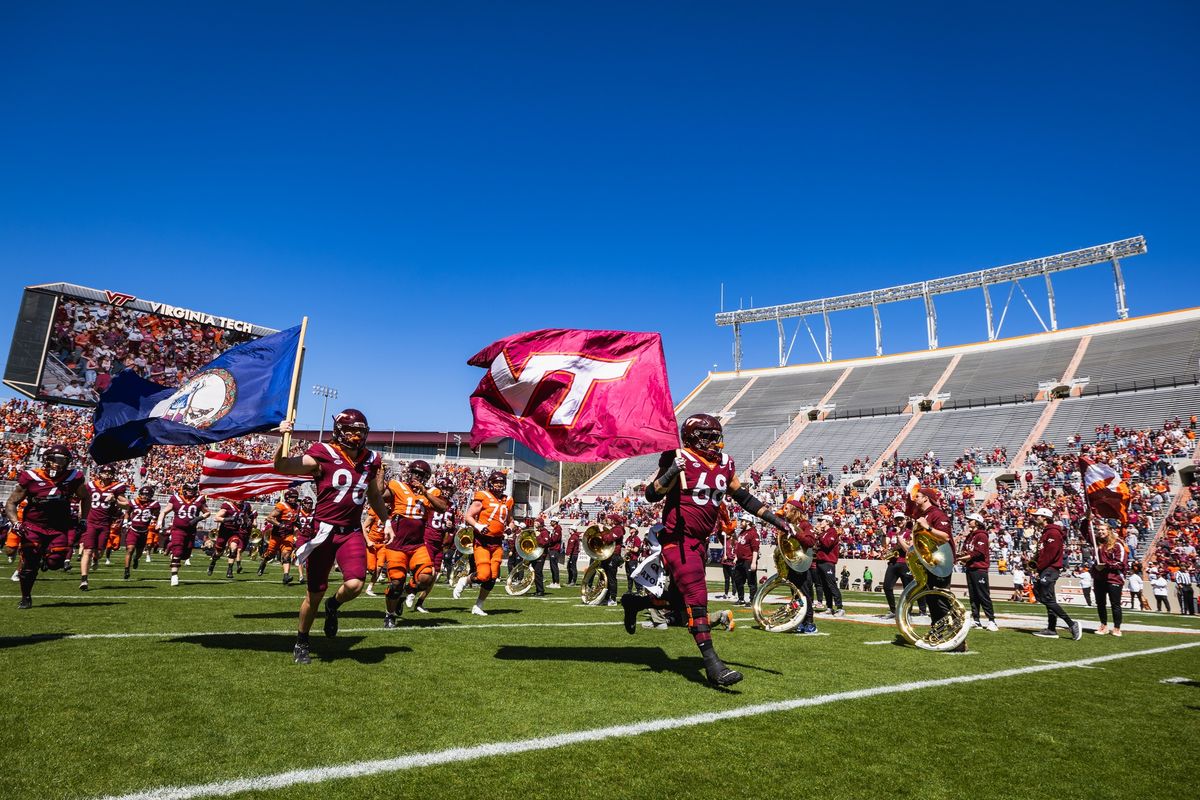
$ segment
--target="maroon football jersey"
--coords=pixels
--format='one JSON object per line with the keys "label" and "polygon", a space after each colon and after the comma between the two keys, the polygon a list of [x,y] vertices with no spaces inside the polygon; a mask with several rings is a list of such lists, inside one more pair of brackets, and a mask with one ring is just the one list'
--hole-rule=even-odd
{"label": "maroon football jersey", "polygon": [[357,462],[351,462],[342,450],[334,445],[323,443],[314,443],[305,454],[318,462],[320,468],[316,478],[316,502],[314,517],[316,522],[352,528],[361,528],[362,509],[366,501],[368,485],[374,480],[381,466],[379,456],[371,450],[365,450]]}
{"label": "maroon football jersey", "polygon": [[204,497],[199,495],[190,502],[185,500],[179,494],[173,494],[169,502],[173,514],[172,529],[187,532],[194,531],[202,513],[206,510],[206,502]]}
{"label": "maroon football jersey", "polygon": [[241,531],[245,528],[246,523],[243,518],[245,515],[241,504],[227,500],[222,502],[220,508],[225,512],[222,521],[219,526],[219,531],[226,536]]}
{"label": "maroon football jersey", "polygon": [[128,486],[123,482],[118,481],[107,485],[102,484],[97,480],[88,481],[87,490],[90,496],[90,507],[86,522],[89,527],[102,528],[110,525],[115,517],[117,512],[116,500],[127,492]]}
{"label": "maroon football jersey", "polygon": [[127,518],[129,525],[133,530],[141,532],[147,531],[152,523],[156,520],[161,509],[160,502],[153,500],[143,505],[136,497],[129,509]]}
{"label": "maroon football jersey", "polygon": [[[709,463],[686,447],[681,451],[685,459],[685,468],[665,499],[662,522],[667,534],[675,538],[683,536],[708,540],[708,536],[716,529],[720,506],[735,472],[733,460],[723,453],[716,464]],[[676,451],[665,451],[660,457],[660,469],[670,464],[675,459]]]}
{"label": "maroon football jersey", "polygon": [[84,475],[79,470],[70,470],[61,480],[53,481],[43,470],[26,470],[19,475],[18,482],[27,491],[27,499],[22,523],[41,529],[68,532],[74,524],[71,511],[71,500],[77,490],[84,482]]}

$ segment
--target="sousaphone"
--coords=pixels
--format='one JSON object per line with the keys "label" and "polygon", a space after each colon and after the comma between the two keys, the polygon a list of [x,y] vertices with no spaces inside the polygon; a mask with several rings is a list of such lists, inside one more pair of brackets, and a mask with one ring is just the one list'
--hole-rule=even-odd
{"label": "sousaphone", "polygon": [[538,544],[536,531],[532,529],[524,529],[518,533],[515,539],[516,553],[521,559],[510,572],[505,585],[506,591],[510,596],[519,596],[528,592],[535,582],[535,575],[531,563],[541,557],[545,548]]}
{"label": "sousaphone", "polygon": [[590,564],[583,577],[581,589],[581,598],[584,604],[594,606],[602,603],[608,591],[608,581],[607,576],[600,563],[612,556],[617,546],[616,542],[604,543],[603,538],[609,529],[602,529],[595,524],[586,529],[581,539],[581,547],[590,560]]}
{"label": "sousaphone", "polygon": [[[913,546],[908,549],[906,560],[913,579],[900,595],[897,606],[896,623],[900,636],[920,649],[939,652],[952,651],[965,641],[970,628],[970,622],[964,606],[949,589],[928,586],[928,576],[949,577],[953,571],[953,553],[949,543],[940,543],[926,531],[916,530],[913,536]],[[920,603],[928,605],[930,598],[940,598],[949,608],[947,615],[923,630],[917,628],[913,619]]]}
{"label": "sousaphone", "polygon": [[458,530],[454,536],[454,544],[456,551],[460,554],[448,576],[448,582],[451,587],[455,587],[462,578],[470,576],[472,572],[471,558],[474,550],[474,532],[468,526]]}
{"label": "sousaphone", "polygon": [[767,632],[787,632],[796,628],[803,620],[807,611],[807,598],[788,578],[789,569],[802,574],[810,568],[813,557],[813,548],[804,548],[794,534],[787,534],[777,541],[774,557],[777,572],[768,578],[756,592],[752,606],[756,623]]}

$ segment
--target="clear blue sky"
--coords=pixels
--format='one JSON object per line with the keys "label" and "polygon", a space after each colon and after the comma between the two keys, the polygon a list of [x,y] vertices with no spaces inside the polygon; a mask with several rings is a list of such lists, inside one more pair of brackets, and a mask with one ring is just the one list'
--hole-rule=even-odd
{"label": "clear blue sky", "polygon": [[[464,360],[496,337],[549,325],[662,331],[676,397],[686,394],[715,365],[729,369],[731,333],[712,324],[723,280],[728,306],[801,300],[967,271],[1144,233],[1151,252],[1125,263],[1133,314],[1200,305],[1197,264],[1200,170],[1200,7],[1193,3],[979,4],[705,3],[119,3],[8,3],[0,7],[0,164],[0,336],[8,337],[23,285],[66,280],[285,328],[310,314],[311,347],[304,380],[339,386],[342,402],[366,410],[376,428],[442,429],[469,427],[468,396],[480,374]],[[1097,266],[1057,279],[1061,326],[1113,317],[1111,273]],[[981,298],[972,293],[939,301],[943,345],[983,338]],[[889,351],[924,347],[921,308],[914,303],[884,310]],[[871,353],[869,314],[835,316],[835,358]],[[773,325],[747,331],[746,366],[767,366],[774,360]],[[1037,324],[1023,302],[1011,312],[1004,333],[1031,332]],[[299,422],[316,425],[321,405],[305,391]],[[812,345],[799,340],[792,361],[813,360]]]}

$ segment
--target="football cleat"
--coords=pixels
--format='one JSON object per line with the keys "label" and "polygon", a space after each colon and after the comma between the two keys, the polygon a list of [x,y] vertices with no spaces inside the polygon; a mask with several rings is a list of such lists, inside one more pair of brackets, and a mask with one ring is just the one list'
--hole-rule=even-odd
{"label": "football cleat", "polygon": [[725,687],[730,686],[739,682],[743,679],[743,675],[739,672],[729,668],[718,658],[714,657],[710,659],[706,659],[705,669],[707,678],[710,684],[720,687]]}
{"label": "football cleat", "polygon": [[481,607],[477,605],[473,605],[471,608],[471,614],[479,616],[488,616],[488,613],[481,608]]}
{"label": "football cleat", "polygon": [[414,608],[416,600],[416,594],[410,593],[405,599],[404,606],[411,610]]}
{"label": "football cleat", "polygon": [[215,561],[208,566],[207,573],[208,576],[212,576],[214,571],[215,565]]}
{"label": "football cleat", "polygon": [[290,573],[283,575],[282,583],[286,586],[291,584],[293,580],[292,575]]}
{"label": "football cleat", "polygon": [[129,567],[124,569],[123,579],[128,580],[130,579],[130,571]]}
{"label": "football cleat", "polygon": [[15,582],[19,582],[20,578],[19,577],[19,570],[15,570],[17,571],[14,571],[11,577],[11,581]]}
{"label": "football cleat", "polygon": [[17,608],[19,610],[24,610],[32,608],[32,602],[31,598],[22,598],[19,602]]}
{"label": "football cleat", "polygon": [[[452,595],[454,599],[460,599],[469,581],[469,576],[465,576],[456,583]],[[16,580],[15,574],[14,572],[14,580]]]}
{"label": "football cleat", "polygon": [[85,592],[89,590],[88,580],[87,577],[82,577],[79,588],[80,590]]}
{"label": "football cleat", "polygon": [[330,598],[325,601],[325,618],[323,628],[325,635],[329,637],[336,637],[339,625],[337,608],[331,609],[330,605],[335,598]]}
{"label": "football cleat", "polygon": [[422,606],[424,605],[416,605],[414,610],[420,613],[425,614],[431,613],[427,609]]}
{"label": "football cleat", "polygon": [[174,587],[179,585],[179,576],[176,574],[171,576],[170,583],[171,586]]}
{"label": "football cleat", "polygon": [[306,665],[311,663],[309,644],[297,642],[294,647],[293,655],[295,664],[301,664]]}
{"label": "football cleat", "polygon": [[385,614],[384,621],[383,625],[384,629],[392,629],[396,628],[396,621],[394,616],[390,614]]}
{"label": "football cleat", "polygon": [[378,595],[373,591],[374,584],[369,584],[364,592],[368,596],[375,597]]}
{"label": "football cleat", "polygon": [[237,564],[236,570],[237,574],[241,574],[243,570],[243,566],[240,560]]}

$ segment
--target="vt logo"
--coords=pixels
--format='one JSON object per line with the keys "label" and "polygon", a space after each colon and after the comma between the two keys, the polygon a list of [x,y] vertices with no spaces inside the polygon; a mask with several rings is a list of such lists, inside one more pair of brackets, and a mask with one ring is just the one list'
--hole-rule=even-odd
{"label": "vt logo", "polygon": [[105,290],[108,302],[113,305],[119,307],[124,306],[126,303],[135,299],[134,295]]}
{"label": "vt logo", "polygon": [[568,390],[551,413],[548,424],[569,427],[575,423],[596,383],[619,380],[625,377],[634,360],[605,361],[584,356],[577,353],[534,353],[519,367],[512,365],[506,351],[501,351],[491,363],[490,373],[497,388],[514,416],[521,418],[531,416],[540,403],[534,401],[543,382],[568,386]]}

